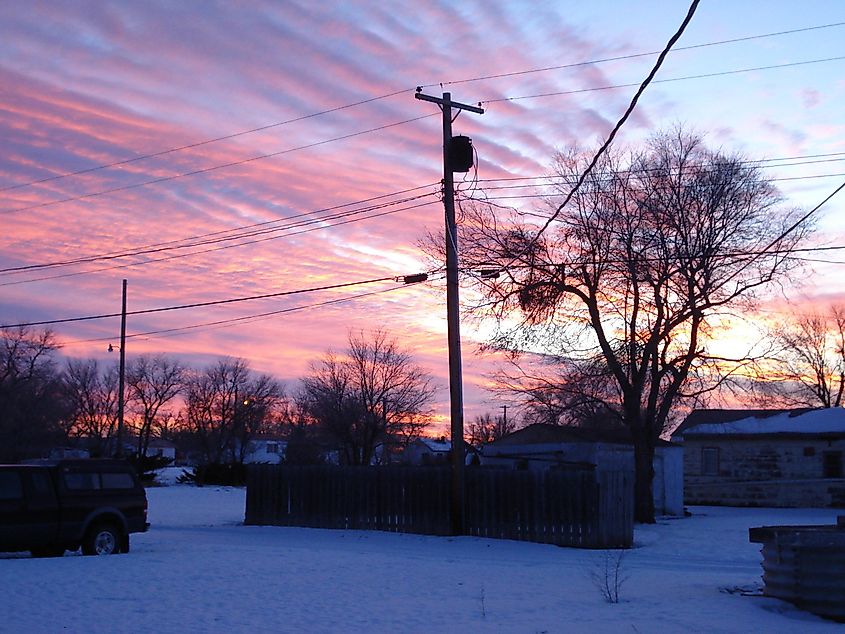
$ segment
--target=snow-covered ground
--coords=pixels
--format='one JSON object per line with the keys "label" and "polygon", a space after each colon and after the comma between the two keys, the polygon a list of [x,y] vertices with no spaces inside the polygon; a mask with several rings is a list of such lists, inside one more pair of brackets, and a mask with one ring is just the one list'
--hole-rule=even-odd
{"label": "snow-covered ground", "polygon": [[692,518],[669,520],[636,529],[636,547],[623,555],[622,572],[627,577],[618,604],[607,604],[590,577],[602,565],[604,553],[536,544],[473,538],[444,538],[371,532],[242,526],[245,490],[231,488],[172,486],[149,489],[151,531],[133,536],[131,554],[97,559],[70,554],[58,559],[33,559],[20,555],[0,554],[0,632],[462,632],[642,632],[753,632],[782,633],[844,631],[845,627],[819,619],[780,601],[737,593],[737,589],[760,590],[760,545],[748,543],[748,527],[761,525],[832,523],[837,512],[829,510],[694,508]]}

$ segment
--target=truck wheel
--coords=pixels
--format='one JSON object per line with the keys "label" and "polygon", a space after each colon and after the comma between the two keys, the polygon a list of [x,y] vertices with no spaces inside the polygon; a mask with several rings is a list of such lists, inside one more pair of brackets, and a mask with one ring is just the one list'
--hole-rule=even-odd
{"label": "truck wheel", "polygon": [[88,532],[85,537],[82,544],[82,551],[84,555],[109,555],[119,553],[123,538],[122,533],[114,524],[107,523],[94,525]]}
{"label": "truck wheel", "polygon": [[64,555],[65,547],[49,545],[35,548],[30,551],[32,557],[37,558],[56,557],[60,557]]}

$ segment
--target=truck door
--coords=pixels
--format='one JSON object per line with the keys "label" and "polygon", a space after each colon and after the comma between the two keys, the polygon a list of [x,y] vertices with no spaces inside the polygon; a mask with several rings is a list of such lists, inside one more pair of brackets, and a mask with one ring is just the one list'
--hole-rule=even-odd
{"label": "truck door", "polygon": [[30,541],[33,545],[42,545],[55,544],[58,538],[59,519],[59,509],[53,483],[50,474],[47,469],[28,469],[25,473],[26,477],[24,483],[28,499],[28,507],[27,518]]}
{"label": "truck door", "polygon": [[23,483],[20,471],[15,469],[5,469],[0,469],[0,551],[14,549],[19,545],[25,542],[27,529],[26,522],[26,501],[24,495]]}

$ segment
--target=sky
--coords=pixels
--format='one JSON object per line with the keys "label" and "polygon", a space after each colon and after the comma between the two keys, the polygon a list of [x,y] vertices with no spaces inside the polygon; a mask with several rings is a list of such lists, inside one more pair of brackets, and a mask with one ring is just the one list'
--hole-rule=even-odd
{"label": "sky", "polygon": [[[0,9],[0,325],[119,313],[122,279],[128,279],[128,311],[289,292],[388,278],[382,282],[128,317],[126,355],[167,352],[199,367],[220,356],[237,356],[286,382],[290,390],[327,349],[343,350],[349,332],[386,330],[434,376],[440,388],[434,410],[441,422],[449,415],[444,283],[404,286],[394,280],[432,267],[418,245],[427,233],[442,235],[443,213],[437,186],[442,177],[441,120],[436,105],[414,99],[414,88],[485,107],[485,114],[461,113],[453,132],[470,136],[477,151],[477,191],[524,210],[540,208],[530,189],[502,190],[491,179],[548,175],[555,151],[577,144],[594,148],[606,137],[688,10],[685,2],[371,2],[321,3],[310,2],[6,2]],[[709,146],[767,161],[763,172],[777,183],[787,204],[811,210],[845,180],[845,4],[836,1],[766,2],[705,0],[614,143],[619,148],[635,147],[654,132],[681,124],[704,135]],[[827,305],[843,296],[843,256],[836,250],[814,254],[796,285],[775,290],[760,306],[766,320]],[[476,353],[486,328],[466,320],[462,329],[466,417],[500,409],[486,388],[498,359]],[[107,345],[119,343],[119,318],[54,324],[65,356],[108,359]],[[820,208],[813,245],[845,245],[845,193]],[[472,185],[458,174],[458,188],[468,192]],[[77,259],[89,260],[64,266],[39,267]]]}

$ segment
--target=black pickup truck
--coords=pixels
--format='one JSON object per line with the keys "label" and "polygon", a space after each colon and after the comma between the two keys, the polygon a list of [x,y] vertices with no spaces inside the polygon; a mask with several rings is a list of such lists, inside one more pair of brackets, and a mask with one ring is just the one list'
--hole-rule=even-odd
{"label": "black pickup truck", "polygon": [[36,557],[60,556],[67,550],[81,549],[87,555],[129,552],[129,533],[145,532],[148,528],[146,495],[131,465],[121,460],[81,460],[35,461],[26,464],[0,465],[0,552],[29,551]]}

